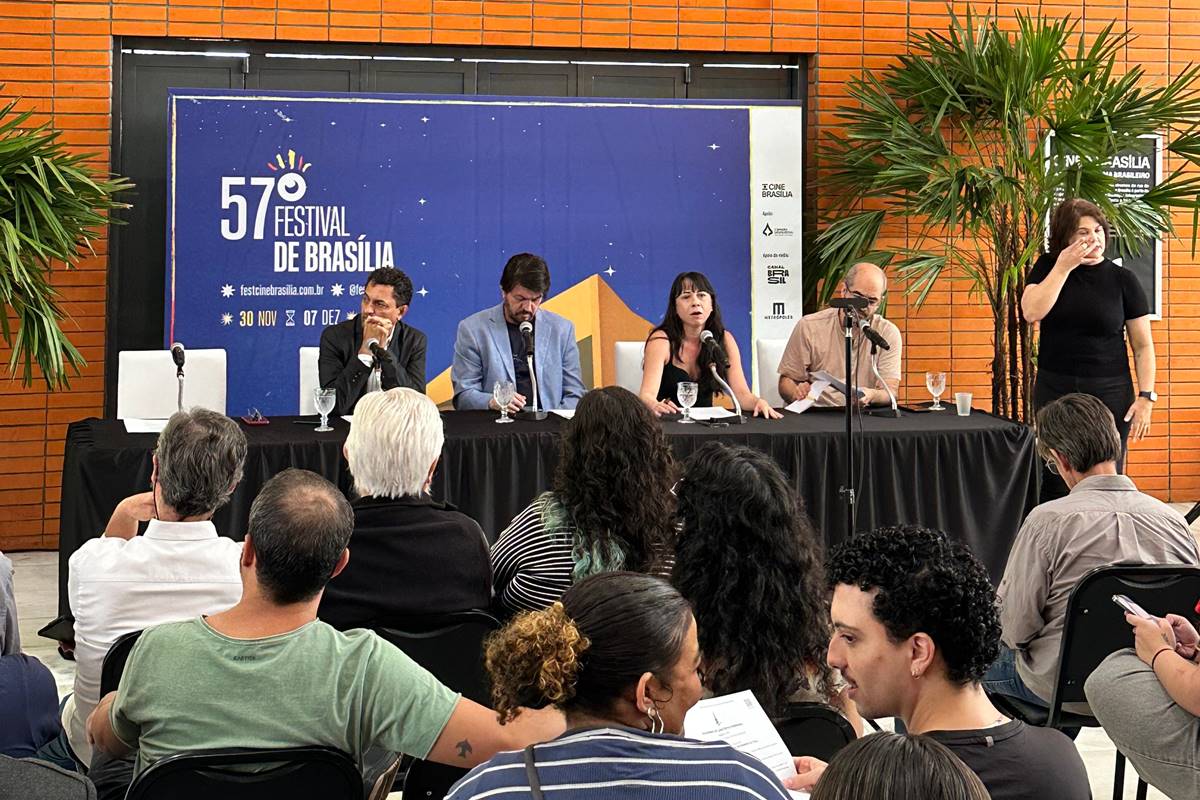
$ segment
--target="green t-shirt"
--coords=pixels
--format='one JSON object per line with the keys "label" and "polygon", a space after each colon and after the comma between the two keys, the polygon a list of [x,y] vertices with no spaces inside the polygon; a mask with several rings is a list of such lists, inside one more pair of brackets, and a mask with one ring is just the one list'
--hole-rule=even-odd
{"label": "green t-shirt", "polygon": [[148,629],[135,644],[109,715],[114,733],[128,745],[139,748],[136,773],[161,758],[181,751],[236,747],[264,748],[322,744],[340,749],[361,761],[362,752],[372,745],[424,759],[447,723],[459,697],[397,648],[367,630],[338,631],[317,619],[290,633],[244,641],[225,637],[198,618]]}

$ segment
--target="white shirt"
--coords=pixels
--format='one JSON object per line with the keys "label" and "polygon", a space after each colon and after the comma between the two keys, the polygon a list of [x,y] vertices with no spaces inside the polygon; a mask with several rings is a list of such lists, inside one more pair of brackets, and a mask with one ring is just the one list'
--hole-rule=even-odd
{"label": "white shirt", "polygon": [[76,674],[73,694],[63,709],[63,725],[75,754],[84,764],[90,764],[92,752],[85,733],[86,720],[98,702],[102,661],[113,643],[124,634],[156,625],[224,611],[239,602],[242,590],[239,568],[241,544],[225,537],[219,537],[212,522],[166,522],[151,519],[144,535],[129,538],[103,537],[88,541],[69,558],[68,600],[74,617]]}

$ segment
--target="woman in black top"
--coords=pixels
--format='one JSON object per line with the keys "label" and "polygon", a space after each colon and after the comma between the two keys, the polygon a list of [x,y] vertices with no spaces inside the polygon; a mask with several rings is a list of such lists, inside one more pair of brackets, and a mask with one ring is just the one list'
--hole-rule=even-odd
{"label": "woman in black top", "polygon": [[[699,384],[696,406],[703,407],[713,405],[713,395],[722,389],[711,374],[710,365],[716,363],[717,371],[737,395],[741,407],[757,416],[777,419],[782,415],[772,409],[767,401],[752,394],[743,372],[739,349],[732,335],[724,329],[714,288],[705,275],[698,272],[686,272],[678,274],[672,284],[663,321],[651,331],[645,347],[640,398],[657,415],[676,413],[680,410],[676,404],[678,383],[695,382]],[[725,368],[716,360],[711,346],[702,344],[700,336],[706,330],[712,333],[714,342],[720,343],[728,358],[729,368]]]}
{"label": "woman in black top", "polygon": [[[1110,229],[1099,207],[1083,199],[1070,199],[1059,205],[1052,216],[1049,252],[1040,257],[1029,274],[1021,305],[1025,320],[1040,323],[1038,370],[1034,392],[1035,411],[1066,393],[1080,392],[1097,396],[1112,412],[1123,441],[1138,441],[1148,433],[1155,395],[1155,356],[1149,321],[1150,305],[1134,274],[1103,256]],[[1042,501],[1065,494],[1065,484],[1055,476],[1045,476]],[[1135,399],[1125,343],[1126,335],[1132,347],[1140,392]]]}

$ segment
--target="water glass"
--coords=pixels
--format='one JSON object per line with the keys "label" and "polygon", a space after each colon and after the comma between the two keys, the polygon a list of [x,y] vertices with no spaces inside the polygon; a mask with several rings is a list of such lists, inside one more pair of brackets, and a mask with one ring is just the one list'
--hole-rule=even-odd
{"label": "water glass", "polygon": [[315,429],[318,432],[328,432],[334,429],[328,425],[328,416],[333,409],[336,401],[336,390],[332,388],[318,388],[314,390],[314,402],[316,409],[321,416],[321,425]]}
{"label": "water glass", "polygon": [[944,372],[931,372],[926,372],[926,385],[927,389],[933,397],[934,401],[929,410],[944,410],[945,407],[940,404],[940,396],[945,390],[946,376]]}
{"label": "water glass", "polygon": [[679,403],[683,410],[683,415],[679,422],[681,423],[692,424],[696,421],[690,417],[690,408],[694,406],[698,397],[698,383],[694,382],[679,382],[677,385],[677,398]]}
{"label": "water glass", "polygon": [[971,411],[972,393],[968,392],[956,392],[955,397],[958,416],[969,416]]}
{"label": "water glass", "polygon": [[496,381],[493,388],[493,397],[500,409],[501,413],[501,417],[494,421],[497,423],[510,423],[513,421],[508,415],[508,407],[512,402],[515,396],[516,390],[513,381]]}

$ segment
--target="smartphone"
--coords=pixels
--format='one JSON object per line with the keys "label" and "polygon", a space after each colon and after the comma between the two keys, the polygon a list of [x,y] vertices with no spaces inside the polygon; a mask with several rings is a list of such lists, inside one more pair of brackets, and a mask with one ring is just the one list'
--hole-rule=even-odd
{"label": "smartphone", "polygon": [[1116,594],[1112,596],[1112,601],[1126,611],[1144,619],[1155,619],[1155,617],[1147,612],[1139,605],[1126,595],[1122,594]]}

